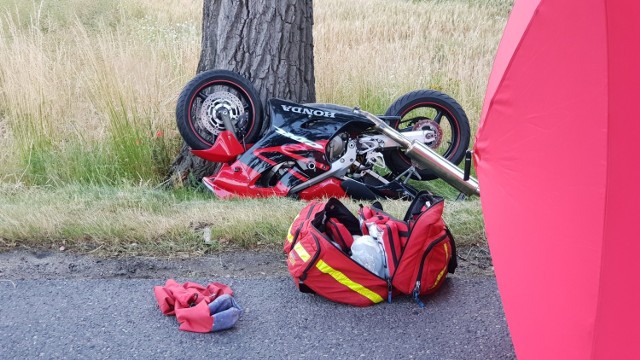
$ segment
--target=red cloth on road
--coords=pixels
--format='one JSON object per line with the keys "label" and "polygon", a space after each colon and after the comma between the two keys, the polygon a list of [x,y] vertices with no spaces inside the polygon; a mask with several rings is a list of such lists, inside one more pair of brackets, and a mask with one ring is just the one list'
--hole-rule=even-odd
{"label": "red cloth on road", "polygon": [[168,315],[175,315],[180,324],[180,330],[198,332],[210,332],[213,325],[213,319],[209,311],[208,304],[223,294],[233,295],[232,289],[228,286],[224,284],[215,282],[209,283],[206,287],[194,282],[187,282],[181,284],[172,279],[168,279],[164,286],[154,286],[154,293],[159,306],[163,314]]}
{"label": "red cloth on road", "polygon": [[202,301],[195,306],[188,308],[176,309],[176,318],[180,324],[179,329],[185,331],[205,333],[211,332],[214,324],[214,319],[211,315],[208,305],[205,301]]}

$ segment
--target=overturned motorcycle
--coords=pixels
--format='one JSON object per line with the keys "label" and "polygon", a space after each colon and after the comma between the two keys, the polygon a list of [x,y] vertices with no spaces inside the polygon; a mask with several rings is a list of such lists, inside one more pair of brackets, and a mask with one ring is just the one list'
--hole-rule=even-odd
{"label": "overturned motorcycle", "polygon": [[[269,117],[264,116],[261,102],[256,90],[248,80],[236,73],[223,70],[211,70],[199,74],[184,87],[177,102],[176,115],[179,132],[195,155],[205,160],[223,164],[216,173],[203,179],[203,183],[219,197],[226,198],[234,196],[246,197],[287,196],[306,199],[349,196],[356,199],[395,198],[412,198],[419,192],[408,183],[409,179],[426,181],[441,178],[465,195],[480,195],[477,181],[469,176],[470,154],[467,150],[470,138],[470,131],[467,117],[461,106],[453,99],[445,94],[434,90],[418,90],[405,94],[393,103],[383,116],[376,116],[360,109],[331,104],[299,104],[278,99],[269,99],[268,106]],[[456,166],[465,158],[465,169],[461,170]]]}

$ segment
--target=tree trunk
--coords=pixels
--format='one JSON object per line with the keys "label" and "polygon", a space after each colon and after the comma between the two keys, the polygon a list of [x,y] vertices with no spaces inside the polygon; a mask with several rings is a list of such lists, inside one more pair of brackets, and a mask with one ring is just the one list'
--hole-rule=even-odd
{"label": "tree trunk", "polygon": [[[258,91],[265,107],[268,99],[274,97],[300,102],[315,102],[315,88],[312,27],[313,23],[312,0],[204,0],[202,46],[198,72],[213,69],[223,69],[237,72],[250,80]],[[216,165],[192,156],[188,146],[183,144],[180,153],[172,164],[170,171],[173,184],[188,178],[200,179],[204,176],[208,176],[218,169]]]}

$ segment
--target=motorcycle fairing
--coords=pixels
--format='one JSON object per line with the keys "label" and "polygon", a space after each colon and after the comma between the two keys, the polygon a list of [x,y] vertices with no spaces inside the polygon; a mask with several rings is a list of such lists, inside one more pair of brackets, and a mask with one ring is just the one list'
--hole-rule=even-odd
{"label": "motorcycle fairing", "polygon": [[319,107],[311,107],[278,99],[271,99],[269,103],[271,128],[264,136],[231,164],[224,164],[217,174],[203,179],[204,183],[219,197],[226,198],[233,196],[248,197],[256,197],[296,195],[302,198],[316,198],[322,196],[344,197],[345,191],[338,179],[343,176],[356,159],[355,148],[355,140],[350,140],[349,147],[341,157],[330,164],[326,154],[326,145],[338,133],[348,133],[354,139],[365,130],[371,126],[371,122],[359,115],[334,109],[326,110]]}
{"label": "motorcycle fairing", "polygon": [[305,200],[312,200],[320,198],[334,197],[339,198],[344,197],[348,194],[342,186],[344,181],[331,177],[317,184],[311,186],[301,191],[297,194],[300,199]]}
{"label": "motorcycle fairing", "polygon": [[211,148],[204,150],[196,150],[192,149],[191,152],[195,155],[203,159],[214,162],[224,163],[232,161],[239,155],[245,151],[245,149],[232,132],[228,130],[225,130],[220,132]]}

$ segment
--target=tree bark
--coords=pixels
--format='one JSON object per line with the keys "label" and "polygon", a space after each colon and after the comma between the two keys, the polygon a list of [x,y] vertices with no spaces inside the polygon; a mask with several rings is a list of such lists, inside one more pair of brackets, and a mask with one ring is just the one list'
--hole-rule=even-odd
{"label": "tree bark", "polygon": [[[205,0],[203,10],[202,49],[197,72],[213,69],[223,69],[237,72],[251,81],[257,90],[267,113],[266,105],[269,98],[275,97],[300,102],[315,102],[315,87],[312,32],[313,16],[312,0]],[[218,167],[193,156],[185,144],[172,164],[170,171],[174,184],[189,177],[198,179],[211,175]]]}

